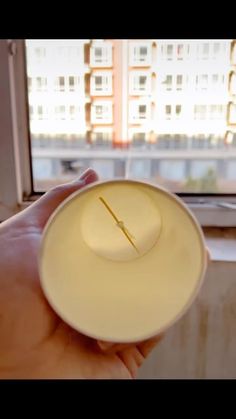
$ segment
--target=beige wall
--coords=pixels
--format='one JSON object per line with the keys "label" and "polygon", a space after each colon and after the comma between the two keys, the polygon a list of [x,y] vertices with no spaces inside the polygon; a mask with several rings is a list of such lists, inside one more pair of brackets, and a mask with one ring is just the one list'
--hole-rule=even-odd
{"label": "beige wall", "polygon": [[153,352],[140,371],[139,378],[236,378],[236,263],[224,262],[212,262],[208,270],[203,287],[195,303],[186,315],[174,326],[167,332],[163,340]]}

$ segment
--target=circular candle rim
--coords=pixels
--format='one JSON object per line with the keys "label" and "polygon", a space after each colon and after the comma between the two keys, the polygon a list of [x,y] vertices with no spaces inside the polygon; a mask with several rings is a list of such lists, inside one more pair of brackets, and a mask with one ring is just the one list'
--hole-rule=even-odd
{"label": "circular candle rim", "polygon": [[[39,277],[41,286],[45,297],[55,312],[62,320],[79,333],[96,340],[117,343],[137,343],[154,337],[162,334],[176,323],[187,311],[189,309],[196,298],[204,281],[207,267],[207,254],[203,232],[196,218],[185,203],[180,198],[161,186],[158,186],[151,182],[147,182],[129,179],[118,178],[113,180],[103,181],[97,181],[89,184],[74,192],[61,202],[48,219],[44,227],[37,259],[38,261]],[[55,220],[58,213],[62,210],[76,197],[87,192],[94,187],[102,185],[121,183],[139,185],[156,190],[166,195],[181,207],[185,211],[196,230],[198,234],[201,245],[202,267],[200,274],[193,291],[191,297],[175,317],[164,325],[152,333],[145,334],[136,339],[125,339],[109,338],[91,333],[79,327],[71,321],[66,320],[66,315],[60,313],[60,309],[55,306],[47,292],[44,285],[42,270],[42,263],[45,239],[49,229]]]}

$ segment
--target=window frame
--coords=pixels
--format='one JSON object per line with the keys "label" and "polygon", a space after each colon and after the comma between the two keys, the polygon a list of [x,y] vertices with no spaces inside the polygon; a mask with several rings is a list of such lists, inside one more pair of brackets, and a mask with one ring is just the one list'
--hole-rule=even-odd
{"label": "window frame", "polygon": [[[0,222],[24,209],[40,197],[43,193],[35,193],[33,189],[33,183],[31,153],[29,122],[28,113],[29,115],[27,92],[25,40],[7,40],[0,40],[0,60],[1,64],[0,81],[0,86],[5,86],[2,90],[3,94],[0,103],[0,123],[1,131],[0,152]],[[236,222],[235,212],[236,210],[236,194],[214,194],[196,193],[194,194],[188,193],[175,194],[182,198],[184,203],[190,208],[202,226],[236,227]]]}

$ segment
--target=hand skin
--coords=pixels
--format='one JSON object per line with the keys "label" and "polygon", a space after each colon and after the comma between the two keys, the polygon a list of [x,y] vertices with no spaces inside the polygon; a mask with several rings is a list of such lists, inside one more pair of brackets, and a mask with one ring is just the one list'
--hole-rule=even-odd
{"label": "hand skin", "polygon": [[84,186],[97,180],[97,174],[89,168],[77,181],[56,187],[44,195],[35,203],[17,215],[0,224],[0,378],[23,379],[58,379],[104,379],[123,379],[135,378],[140,367],[150,352],[160,340],[161,336],[133,345],[98,342],[77,332],[64,323],[51,308],[47,302],[40,286],[37,264],[37,256],[43,229],[49,217],[61,202],[71,194]]}

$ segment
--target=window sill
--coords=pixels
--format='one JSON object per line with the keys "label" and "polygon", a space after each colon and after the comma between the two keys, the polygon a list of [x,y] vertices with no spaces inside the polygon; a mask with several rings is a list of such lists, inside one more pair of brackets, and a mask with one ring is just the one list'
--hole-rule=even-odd
{"label": "window sill", "polygon": [[236,228],[203,228],[206,244],[210,252],[210,257],[212,262],[236,262]]}

